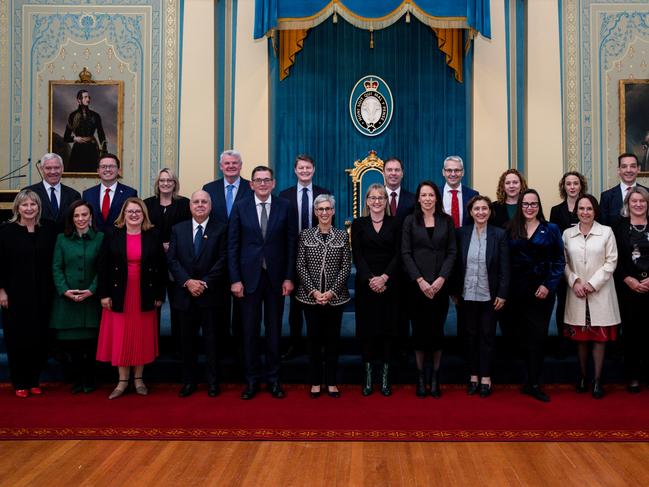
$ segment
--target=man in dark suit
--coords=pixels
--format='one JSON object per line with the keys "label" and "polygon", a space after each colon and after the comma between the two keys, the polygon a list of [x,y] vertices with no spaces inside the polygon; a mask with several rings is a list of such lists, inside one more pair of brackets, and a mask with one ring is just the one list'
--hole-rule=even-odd
{"label": "man in dark suit", "polygon": [[100,157],[98,165],[98,174],[101,180],[100,184],[89,188],[84,191],[82,195],[83,199],[89,203],[93,208],[94,220],[97,229],[105,233],[112,233],[113,229],[113,225],[125,201],[130,197],[137,197],[137,192],[134,188],[118,183],[120,162],[117,156],[113,154],[106,154]]}
{"label": "man in dark suit", "polygon": [[224,290],[228,287],[226,267],[227,245],[227,226],[210,216],[211,208],[210,196],[207,192],[200,190],[193,193],[190,200],[190,208],[192,219],[176,224],[172,229],[171,239],[167,256],[168,266],[175,283],[173,293],[170,298],[171,306],[177,310],[182,335],[183,375],[183,385],[179,393],[179,397],[186,397],[195,392],[197,380],[197,357],[196,342],[199,329],[202,329],[202,337],[205,345],[208,388],[208,395],[215,398],[220,392],[218,376],[218,350],[216,322],[224,314],[225,296]]}
{"label": "man in dark suit", "polygon": [[264,166],[258,166],[253,170],[251,185],[254,195],[235,204],[232,211],[228,233],[228,256],[231,291],[235,297],[240,298],[243,329],[245,372],[247,385],[241,396],[245,400],[253,398],[258,391],[262,375],[259,344],[262,307],[264,312],[266,351],[266,377],[269,390],[274,398],[283,398],[285,394],[279,382],[279,340],[281,332],[284,297],[292,293],[295,268],[297,226],[287,200],[271,196],[275,183],[272,170]]}
{"label": "man in dark suit", "polygon": [[[313,204],[314,199],[322,194],[332,194],[329,190],[313,184],[313,178],[315,171],[315,163],[312,157],[303,154],[297,156],[294,163],[294,170],[297,180],[297,184],[281,191],[279,196],[289,202],[293,217],[298,223],[298,233],[307,228],[311,228],[316,220],[314,215]],[[290,330],[290,341],[288,351],[282,356],[282,360],[288,360],[296,357],[303,353],[303,347],[301,342],[303,326],[303,306],[295,299],[295,295],[291,293],[290,300],[289,322]]]}
{"label": "man in dark suit", "polygon": [[385,160],[383,168],[385,184],[388,195],[388,207],[391,215],[396,216],[400,223],[402,224],[405,217],[412,213],[415,203],[415,195],[400,186],[404,175],[403,165],[402,161],[396,157],[392,156]]}
{"label": "man in dark suit", "polygon": [[622,153],[618,158],[618,175],[620,179],[620,183],[602,193],[600,199],[600,220],[602,224],[614,227],[621,218],[621,212],[624,200],[629,190],[637,185],[646,189],[649,191],[649,188],[637,184],[637,178],[640,171],[638,160],[636,155],[632,153]]}
{"label": "man in dark suit", "polygon": [[223,178],[218,179],[204,185],[202,189],[209,193],[212,203],[212,211],[210,216],[227,225],[231,212],[233,204],[252,194],[250,182],[240,176],[242,165],[242,159],[240,153],[234,150],[226,150],[221,154],[219,163]]}
{"label": "man in dark suit", "polygon": [[467,204],[470,199],[479,193],[471,188],[462,184],[464,172],[463,161],[461,157],[457,155],[453,155],[446,158],[443,165],[442,173],[446,182],[443,188],[443,192],[442,196],[443,200],[444,211],[453,218],[455,228],[458,228],[470,222],[470,216],[467,209]]}
{"label": "man in dark suit", "polygon": [[47,220],[54,222],[57,233],[61,233],[64,229],[66,212],[72,202],[81,198],[80,193],[74,189],[61,183],[61,179],[63,172],[63,162],[60,156],[54,153],[47,153],[41,157],[40,166],[43,178],[42,182],[34,184],[26,188],[31,190],[37,193],[41,200],[41,218]]}

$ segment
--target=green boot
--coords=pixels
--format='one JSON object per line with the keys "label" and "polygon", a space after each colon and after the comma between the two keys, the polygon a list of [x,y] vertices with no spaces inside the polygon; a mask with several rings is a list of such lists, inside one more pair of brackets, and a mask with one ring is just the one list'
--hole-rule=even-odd
{"label": "green boot", "polygon": [[390,367],[389,363],[384,363],[382,368],[381,385],[381,392],[384,396],[389,397],[392,393],[391,388],[390,377],[389,373]]}
{"label": "green boot", "polygon": [[366,396],[370,395],[373,391],[372,376],[372,366],[370,362],[366,362],[364,365],[364,384],[362,390],[362,396]]}

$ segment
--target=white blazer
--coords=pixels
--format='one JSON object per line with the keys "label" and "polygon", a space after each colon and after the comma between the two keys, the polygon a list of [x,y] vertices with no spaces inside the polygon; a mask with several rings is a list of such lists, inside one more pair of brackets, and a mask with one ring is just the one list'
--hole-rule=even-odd
{"label": "white blazer", "polygon": [[[585,325],[586,307],[586,301],[588,301],[592,326],[611,326],[621,323],[619,308],[613,277],[613,273],[616,267],[618,254],[615,237],[611,228],[595,222],[585,239],[577,225],[566,229],[563,234],[563,238],[566,261],[565,274],[568,285],[564,322],[571,325]],[[572,289],[577,279],[581,279],[582,283],[588,282],[597,291],[584,298],[578,298]]]}

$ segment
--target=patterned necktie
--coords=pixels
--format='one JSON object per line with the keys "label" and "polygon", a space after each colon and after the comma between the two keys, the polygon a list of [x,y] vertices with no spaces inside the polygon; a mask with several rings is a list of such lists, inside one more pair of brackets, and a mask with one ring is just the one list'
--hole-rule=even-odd
{"label": "patterned necktie", "polygon": [[454,222],[455,228],[459,228],[460,224],[459,202],[458,195],[458,190],[453,189],[449,191],[452,193],[451,211],[451,215]]}
{"label": "patterned necktie", "polygon": [[390,196],[391,196],[390,203],[390,213],[392,216],[396,216],[397,210],[397,201],[396,196],[397,198],[397,193],[393,191]]}
{"label": "patterned necktie", "polygon": [[101,211],[104,221],[107,221],[110,209],[110,188],[106,188],[102,203]]}
{"label": "patterned necktie", "polygon": [[309,207],[308,188],[303,188],[302,192],[301,211],[301,226],[300,230],[304,230],[310,228],[309,215]]}
{"label": "patterned necktie", "polygon": [[234,185],[230,184],[226,187],[227,192],[226,195],[226,207],[227,215],[229,218],[232,209],[233,203],[233,191]]}
{"label": "patterned necktie", "polygon": [[58,216],[59,208],[58,202],[56,196],[56,191],[54,187],[50,187],[51,194],[50,195],[50,199],[52,211],[55,218]]}
{"label": "patterned necktie", "polygon": [[202,225],[198,224],[196,232],[194,239],[194,244],[195,258],[199,254],[203,237],[203,229]]}

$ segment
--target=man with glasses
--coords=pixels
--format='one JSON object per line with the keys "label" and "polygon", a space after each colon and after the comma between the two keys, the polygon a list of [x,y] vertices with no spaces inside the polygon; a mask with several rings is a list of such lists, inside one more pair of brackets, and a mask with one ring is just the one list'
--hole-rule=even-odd
{"label": "man with glasses", "polygon": [[637,183],[637,179],[640,169],[637,156],[632,153],[622,153],[618,158],[618,174],[620,183],[602,193],[600,199],[600,222],[605,225],[614,227],[621,218],[621,212],[624,200],[629,191],[637,185],[649,191],[649,189]]}
{"label": "man with glasses", "polygon": [[228,236],[228,256],[231,290],[235,297],[241,299],[243,334],[244,364],[247,385],[240,397],[245,400],[252,399],[259,390],[262,372],[259,344],[262,313],[263,308],[266,349],[266,381],[272,397],[282,399],[285,395],[279,380],[280,357],[279,352],[279,341],[281,333],[284,298],[292,292],[295,270],[297,225],[287,200],[271,196],[275,183],[272,170],[265,166],[258,166],[253,170],[251,185],[253,196],[235,203],[231,213]]}
{"label": "man with glasses", "polygon": [[[303,154],[297,156],[294,163],[294,170],[298,183],[280,192],[279,196],[289,202],[294,219],[298,222],[298,233],[313,226],[317,221],[314,217],[313,202],[320,194],[332,194],[329,190],[313,184],[313,177],[315,173],[315,163],[312,157]],[[300,302],[295,299],[295,295],[291,293],[290,300],[289,322],[290,332],[290,341],[288,349],[282,356],[282,360],[289,360],[302,354],[304,348],[301,343],[303,326],[303,308]]]}
{"label": "man with glasses", "polygon": [[113,154],[106,154],[100,157],[98,165],[98,174],[101,180],[100,184],[86,189],[82,194],[82,198],[92,206],[93,210],[95,224],[98,230],[108,234],[112,233],[115,221],[118,216],[122,206],[128,197],[137,197],[137,192],[134,188],[118,183],[120,162],[117,156]]}
{"label": "man with glasses", "polygon": [[461,157],[457,155],[453,155],[446,158],[444,161],[442,172],[446,182],[443,189],[443,201],[444,211],[453,218],[455,229],[470,222],[470,217],[467,208],[467,204],[470,199],[479,193],[471,188],[462,184],[462,180],[464,173],[463,161]]}
{"label": "man with glasses", "polygon": [[64,229],[66,212],[71,203],[81,197],[78,191],[61,183],[61,179],[64,168],[63,161],[59,155],[54,153],[47,153],[41,157],[40,166],[41,173],[43,177],[43,181],[25,188],[32,190],[38,194],[42,201],[41,210],[41,218],[47,220],[54,222],[58,233],[61,233]]}

